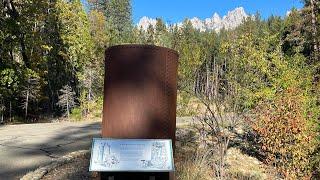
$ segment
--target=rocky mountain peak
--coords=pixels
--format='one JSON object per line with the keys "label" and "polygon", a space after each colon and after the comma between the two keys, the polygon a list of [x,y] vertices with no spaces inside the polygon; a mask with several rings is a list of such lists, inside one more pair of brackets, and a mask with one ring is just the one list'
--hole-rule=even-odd
{"label": "rocky mountain peak", "polygon": [[233,29],[240,25],[244,19],[248,17],[248,16],[245,12],[244,8],[243,7],[239,7],[233,10],[234,11],[229,11],[225,17],[224,15],[222,22],[223,20],[223,27],[226,29]]}
{"label": "rocky mountain peak", "polygon": [[152,25],[154,28],[156,24],[156,19],[149,18],[145,16],[143,17],[142,17],[137,25],[137,27],[142,29],[146,31],[148,29],[149,25]]}
{"label": "rocky mountain peak", "polygon": [[[248,17],[243,7],[238,7],[231,11],[228,11],[227,15],[223,16],[223,18],[220,17],[219,14],[215,13],[213,15],[211,18],[207,18],[204,20],[199,19],[201,18],[195,17],[191,18],[190,21],[194,28],[201,30],[199,31],[204,31],[209,30],[207,31],[213,30],[218,32],[219,31],[223,28],[228,29],[233,29],[240,25],[243,21],[244,19]],[[145,17],[141,18],[137,26],[142,29],[147,30],[148,26],[150,25],[155,26],[156,24],[156,20],[145,16]],[[182,24],[183,23],[179,22],[175,24],[180,28]]]}

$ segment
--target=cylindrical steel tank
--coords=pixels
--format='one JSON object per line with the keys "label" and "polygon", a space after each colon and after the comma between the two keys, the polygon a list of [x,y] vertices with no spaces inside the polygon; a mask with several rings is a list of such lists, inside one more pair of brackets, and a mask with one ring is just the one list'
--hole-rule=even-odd
{"label": "cylindrical steel tank", "polygon": [[167,139],[172,139],[173,145],[175,144],[176,116],[177,82],[178,52],[167,48],[150,45],[119,45],[111,47],[106,50],[105,71],[104,94],[102,137],[113,138]]}

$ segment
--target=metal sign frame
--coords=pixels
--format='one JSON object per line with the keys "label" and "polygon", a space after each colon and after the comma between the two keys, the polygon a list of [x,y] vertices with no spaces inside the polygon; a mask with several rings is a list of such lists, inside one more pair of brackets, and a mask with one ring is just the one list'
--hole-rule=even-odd
{"label": "metal sign frame", "polygon": [[[104,138],[93,138],[92,145],[89,171],[108,172],[171,172],[175,171],[174,167],[174,163],[172,143],[172,139],[126,139]],[[128,164],[134,165],[136,167],[130,167],[130,165],[122,164],[125,162],[121,162],[121,158],[119,147],[125,147],[129,149],[123,149],[122,153],[131,150],[128,148],[133,148],[132,144],[133,145],[140,145],[139,147],[144,152],[148,152],[148,154],[144,154],[143,157],[151,157],[151,159],[140,160],[136,160],[128,161],[127,159]],[[157,158],[153,158],[153,154],[156,154],[156,156],[164,158],[166,162],[157,161]],[[120,164],[118,165],[122,167],[116,167],[115,164]],[[159,153],[159,148],[160,150],[160,156]],[[137,146],[134,147],[137,148]]]}

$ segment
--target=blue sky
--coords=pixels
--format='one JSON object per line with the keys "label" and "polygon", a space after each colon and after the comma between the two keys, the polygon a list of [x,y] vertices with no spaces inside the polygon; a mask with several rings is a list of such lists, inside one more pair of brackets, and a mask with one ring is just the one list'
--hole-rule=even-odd
{"label": "blue sky", "polygon": [[[183,21],[186,18],[199,17],[200,19],[204,19],[212,16],[216,12],[221,16],[226,15],[228,11],[235,9],[237,7],[244,7],[245,11],[250,14],[254,14],[258,11],[263,18],[267,18],[272,15],[284,16],[288,10],[290,10],[292,7],[301,8],[303,5],[300,0],[132,0],[133,20],[136,24],[143,16],[147,16],[153,18],[160,17],[166,22],[174,23]],[[84,2],[87,0],[82,0],[80,1]]]}
{"label": "blue sky", "polygon": [[229,11],[234,9],[237,7],[244,7],[245,11],[250,14],[255,14],[258,10],[263,18],[268,18],[271,14],[275,15],[284,16],[288,10],[290,10],[292,7],[301,8],[303,5],[300,0],[132,0],[133,19],[136,24],[142,16],[147,16],[152,18],[161,17],[164,21],[173,23],[182,21],[186,18],[198,17],[204,19],[212,16],[216,12],[221,16],[225,15]]}

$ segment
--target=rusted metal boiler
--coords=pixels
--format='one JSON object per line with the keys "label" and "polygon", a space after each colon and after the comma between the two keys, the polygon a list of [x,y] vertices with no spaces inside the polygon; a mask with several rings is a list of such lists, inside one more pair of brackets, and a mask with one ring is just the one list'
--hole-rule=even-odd
{"label": "rusted metal boiler", "polygon": [[172,139],[173,147],[175,143],[176,117],[177,81],[178,53],[172,49],[150,45],[120,45],[111,47],[106,50],[105,69],[104,96],[102,132],[102,137],[113,138],[155,139]]}

